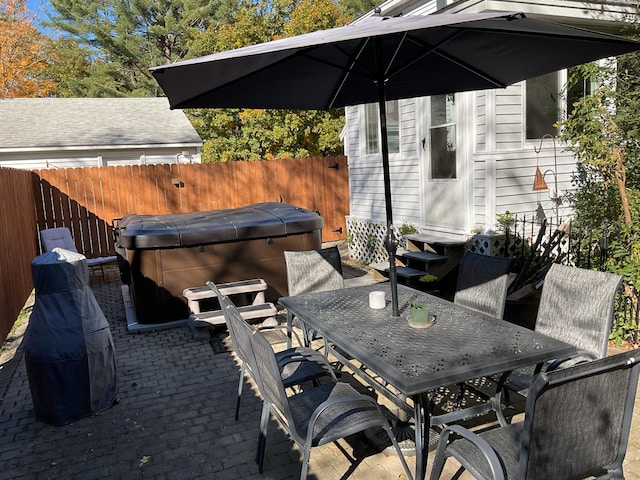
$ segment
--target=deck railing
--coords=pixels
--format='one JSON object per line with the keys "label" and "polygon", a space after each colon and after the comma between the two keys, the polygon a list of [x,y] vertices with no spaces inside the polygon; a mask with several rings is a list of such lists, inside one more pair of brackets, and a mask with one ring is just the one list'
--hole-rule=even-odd
{"label": "deck railing", "polygon": [[[514,291],[528,283],[534,283],[542,279],[553,262],[561,263],[583,268],[605,271],[610,270],[613,258],[619,254],[619,250],[614,252],[610,246],[623,237],[622,231],[608,224],[596,225],[576,219],[547,219],[540,222],[533,216],[514,216],[513,221],[505,226],[502,242],[498,242],[495,254],[509,256],[515,259],[515,270],[526,270],[521,279],[515,281],[510,291]],[[632,274],[628,271],[617,299],[611,339],[617,342],[625,340],[637,344],[640,339],[640,278],[632,278]]]}

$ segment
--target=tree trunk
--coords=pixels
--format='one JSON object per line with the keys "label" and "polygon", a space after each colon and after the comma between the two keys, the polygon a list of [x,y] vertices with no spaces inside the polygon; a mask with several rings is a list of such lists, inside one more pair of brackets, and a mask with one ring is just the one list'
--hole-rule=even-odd
{"label": "tree trunk", "polygon": [[627,226],[631,226],[632,222],[631,214],[628,197],[626,190],[626,167],[624,163],[624,151],[620,148],[616,148],[614,152],[616,159],[615,175],[617,187],[619,191],[622,207],[625,223]]}

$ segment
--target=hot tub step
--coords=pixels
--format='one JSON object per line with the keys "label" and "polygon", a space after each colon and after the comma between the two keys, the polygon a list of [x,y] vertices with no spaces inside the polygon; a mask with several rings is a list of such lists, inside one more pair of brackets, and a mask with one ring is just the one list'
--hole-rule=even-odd
{"label": "hot tub step", "polygon": [[[256,293],[253,304],[265,304],[264,291],[267,290],[267,283],[262,279],[250,279],[241,281],[219,284],[217,285],[222,294],[229,296],[237,294]],[[201,315],[200,302],[204,300],[209,300],[216,297],[215,293],[208,286],[200,286],[188,288],[183,291],[183,295],[187,300],[190,311],[197,315]]]}
{"label": "hot tub step", "polygon": [[[262,303],[264,304],[250,305],[237,307],[244,320],[251,320],[272,317],[277,314],[277,309],[273,303]],[[207,327],[225,324],[224,316],[222,310],[216,310],[200,313],[194,313],[189,316],[189,323],[195,327]]]}

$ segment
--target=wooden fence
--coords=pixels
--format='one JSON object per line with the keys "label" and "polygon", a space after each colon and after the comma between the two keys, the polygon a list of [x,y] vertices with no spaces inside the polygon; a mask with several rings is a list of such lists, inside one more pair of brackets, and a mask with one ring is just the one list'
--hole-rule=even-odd
{"label": "wooden fence", "polygon": [[25,302],[33,288],[30,267],[30,262],[37,254],[36,234],[37,230],[35,214],[33,207],[34,189],[37,177],[31,172],[24,170],[0,169],[0,344],[5,340]]}
{"label": "wooden fence", "polygon": [[0,303],[0,344],[6,337],[32,288],[30,261],[41,252],[38,231],[47,228],[66,226],[71,229],[78,250],[90,258],[115,254],[112,231],[112,221],[127,214],[165,214],[233,208],[267,201],[284,202],[318,212],[324,217],[323,242],[344,239],[346,235],[345,217],[349,207],[347,158],[343,157],[319,157],[315,158],[205,164],[160,165],[51,169],[32,172],[0,168],[0,288],[4,295],[4,301]]}
{"label": "wooden fence", "polygon": [[343,239],[346,234],[345,217],[348,213],[348,177],[346,157],[313,158],[244,162],[193,164],[99,167],[66,169],[53,169],[36,171],[41,180],[39,188],[41,197],[36,202],[37,225],[39,229],[63,226],[70,227],[79,250],[89,257],[114,255],[111,221],[127,214],[162,214],[235,208],[254,203],[273,201],[287,203],[318,212],[324,217],[323,242]]}

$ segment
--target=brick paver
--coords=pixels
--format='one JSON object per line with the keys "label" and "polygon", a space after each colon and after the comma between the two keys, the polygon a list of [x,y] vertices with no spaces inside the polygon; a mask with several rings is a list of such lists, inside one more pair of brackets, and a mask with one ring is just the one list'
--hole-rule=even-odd
{"label": "brick paver", "polygon": [[[3,353],[0,362],[0,479],[94,479],[105,478],[132,479],[211,479],[230,480],[253,478],[281,480],[299,478],[301,454],[272,421],[270,426],[264,472],[261,476],[254,461],[261,402],[252,383],[245,385],[240,421],[233,420],[239,367],[235,356],[230,350],[215,354],[209,342],[195,341],[187,327],[132,334],[127,332],[119,281],[92,285],[97,299],[110,323],[116,349],[118,374],[118,403],[107,410],[64,426],[52,426],[38,420],[34,414],[18,331],[15,349]],[[341,444],[343,450],[332,444],[314,449],[311,457],[309,479],[405,479],[398,457],[384,453],[374,454],[359,436]],[[636,418],[626,463],[628,478],[640,478],[640,437]],[[215,336],[221,345],[230,346],[225,330],[221,329]]]}

